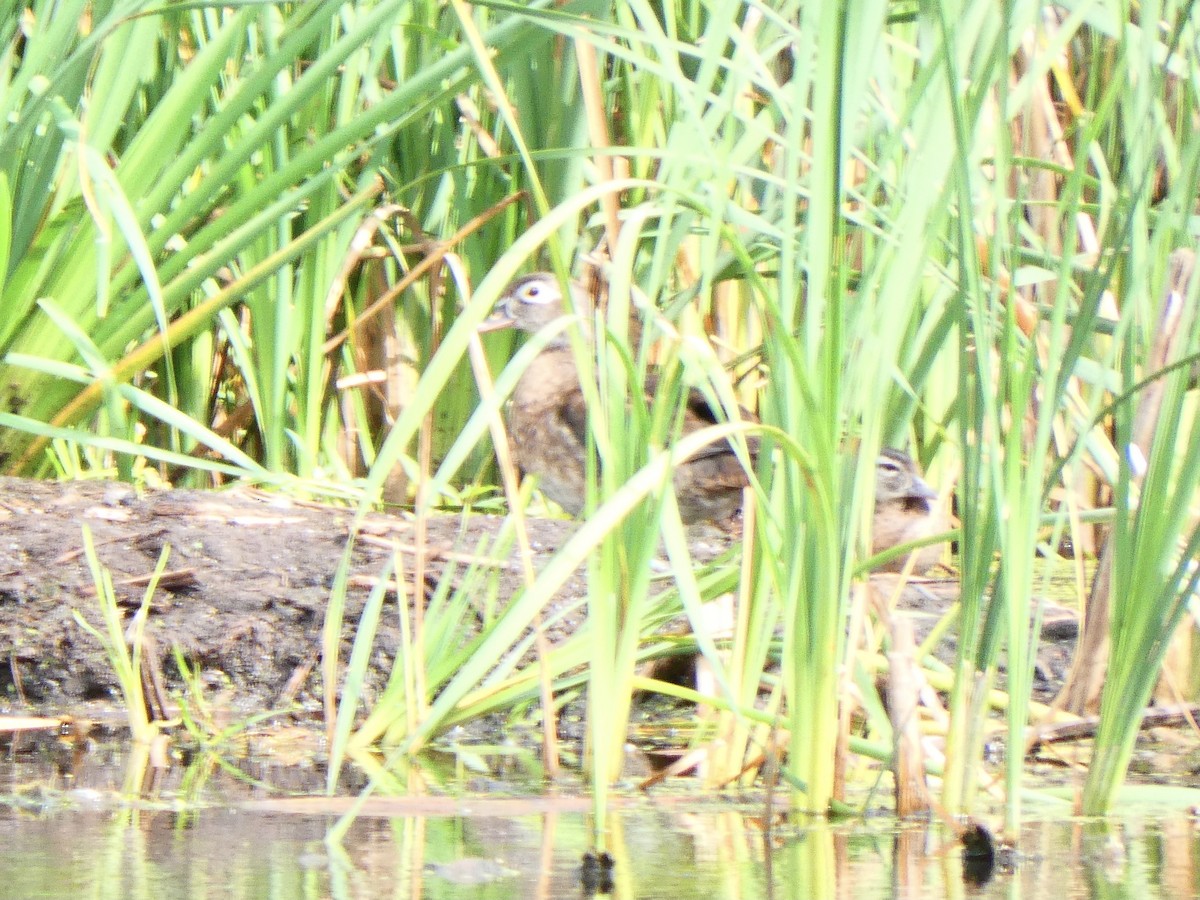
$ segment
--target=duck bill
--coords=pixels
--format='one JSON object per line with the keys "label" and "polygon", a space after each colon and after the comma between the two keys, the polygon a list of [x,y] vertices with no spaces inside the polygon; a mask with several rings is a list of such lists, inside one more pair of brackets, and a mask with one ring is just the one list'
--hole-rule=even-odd
{"label": "duck bill", "polygon": [[933,501],[938,498],[938,493],[927,484],[921,477],[914,475],[911,492],[909,496],[914,499]]}
{"label": "duck bill", "polygon": [[506,312],[502,309],[496,309],[482,322],[477,327],[477,333],[486,333],[505,329],[515,325],[515,320],[508,316]]}

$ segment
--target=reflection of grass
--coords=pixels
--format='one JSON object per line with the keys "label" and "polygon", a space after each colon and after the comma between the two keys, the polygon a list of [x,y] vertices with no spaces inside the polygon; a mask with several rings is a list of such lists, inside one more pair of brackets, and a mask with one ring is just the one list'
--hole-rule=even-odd
{"label": "reflection of grass", "polygon": [[123,698],[132,737],[138,744],[150,744],[159,733],[161,722],[151,721],[143,689],[142,672],[145,627],[151,600],[169,557],[169,547],[164,547],[155,570],[148,583],[140,604],[127,630],[116,597],[110,572],[98,559],[90,529],[84,524],[82,531],[84,547],[103,623],[103,630],[97,629],[88,622],[78,610],[74,610],[74,617],[81,626],[101,643],[115,675]]}
{"label": "reflection of grass", "polygon": [[[176,644],[172,649],[173,658],[182,681],[182,689],[176,698],[179,706],[179,723],[186,731],[196,747],[206,752],[221,754],[237,748],[239,742],[249,730],[254,729],[266,722],[287,715],[289,710],[283,709],[262,711],[246,717],[229,720],[230,712],[227,706],[231,696],[221,690],[214,699],[210,696],[211,687],[206,685],[203,672],[189,663],[180,647]],[[225,682],[230,681],[226,673],[218,673],[218,677]]]}

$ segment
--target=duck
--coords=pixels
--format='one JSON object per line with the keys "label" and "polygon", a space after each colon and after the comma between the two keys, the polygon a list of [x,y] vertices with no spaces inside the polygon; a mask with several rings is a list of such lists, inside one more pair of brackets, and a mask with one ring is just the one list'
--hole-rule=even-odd
{"label": "duck", "polygon": [[[569,336],[565,332],[555,336],[527,367],[514,389],[508,412],[508,425],[516,463],[523,473],[535,475],[542,493],[572,516],[579,516],[586,502],[586,472],[588,419],[586,402]],[[719,523],[733,518],[741,507],[742,493],[750,480],[732,445],[724,440],[710,444],[674,468],[673,485],[681,518],[686,525],[707,521]],[[488,330],[511,326],[531,334],[568,312],[559,280],[550,272],[535,272],[512,281],[498,301],[487,326]],[[697,389],[688,391],[681,429],[685,436],[724,420]],[[570,282],[572,310],[587,313],[593,309],[592,298],[581,284]],[[649,373],[644,383],[647,402],[652,402],[659,385],[658,373]],[[752,462],[757,456],[757,438],[746,438]],[[631,332],[637,334],[636,323],[631,323]]]}
{"label": "duck", "polygon": [[[920,475],[914,459],[902,451],[885,447],[880,452],[876,465],[875,506],[872,527],[872,554],[878,554],[897,546],[929,537],[945,529],[937,506],[938,494]],[[919,549],[913,571],[923,571],[936,563],[942,553],[940,545],[935,544]],[[881,571],[898,572],[904,568],[908,557],[902,556],[877,567]]]}
{"label": "duck", "polygon": [[[524,475],[535,475],[542,493],[573,517],[582,514],[586,501],[587,405],[569,335],[565,331],[553,337],[522,374],[513,392],[508,412],[508,426],[516,463]],[[943,530],[935,513],[936,492],[922,479],[912,458],[901,450],[884,447],[877,458],[872,550],[874,555],[898,545],[923,538]],[[738,515],[749,477],[732,445],[726,441],[714,442],[676,467],[672,480],[681,517],[686,525],[707,521],[723,524]],[[532,335],[568,312],[558,277],[548,272],[536,272],[513,280],[498,300],[484,330],[514,327]],[[724,420],[698,389],[688,391],[681,432],[686,435]],[[589,321],[594,304],[590,294],[578,281],[569,282],[571,308]],[[918,550],[917,568],[928,568],[941,555],[938,546]],[[650,372],[645,379],[646,403],[652,402],[658,386],[658,374]],[[751,464],[757,461],[759,443],[755,435],[746,438]],[[907,560],[900,558],[881,565],[883,571],[900,571]],[[751,412],[740,410],[743,420],[756,421]],[[631,322],[630,333],[637,334],[637,323]]]}

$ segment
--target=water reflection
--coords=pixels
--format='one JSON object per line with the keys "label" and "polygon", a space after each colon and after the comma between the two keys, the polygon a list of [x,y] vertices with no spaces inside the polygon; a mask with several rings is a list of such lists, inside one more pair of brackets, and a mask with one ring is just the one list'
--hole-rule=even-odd
{"label": "water reflection", "polygon": [[90,765],[67,777],[47,762],[10,753],[0,766],[0,897],[259,897],[552,898],[597,897],[681,900],[693,898],[990,898],[1194,897],[1200,848],[1195,820],[1181,814],[1154,819],[1134,818],[1102,822],[1067,819],[1028,822],[1020,838],[1021,857],[1013,869],[998,863],[989,876],[965,880],[961,845],[942,828],[899,826],[887,818],[843,823],[786,823],[766,832],[756,803],[664,793],[620,798],[612,813],[611,858],[582,863],[592,835],[586,801],[579,792],[531,796],[468,793],[449,797],[430,784],[426,799],[382,799],[366,808],[339,848],[324,839],[350,798],[281,798],[274,775],[314,794],[295,774],[260,770],[257,781],[233,777],[220,768],[159,770],[139,791],[129,791],[128,769]]}

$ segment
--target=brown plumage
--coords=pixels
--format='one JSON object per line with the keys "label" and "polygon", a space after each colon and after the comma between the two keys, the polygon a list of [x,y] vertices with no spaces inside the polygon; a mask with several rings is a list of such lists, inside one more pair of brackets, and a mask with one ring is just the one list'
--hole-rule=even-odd
{"label": "brown plumage", "polygon": [[[573,516],[582,513],[586,497],[587,410],[574,355],[565,331],[552,340],[523,373],[513,393],[508,418],[516,462],[524,473],[536,475],[542,492]],[[942,531],[932,508],[937,494],[921,479],[912,460],[901,451],[887,448],[878,456],[873,541],[873,553]],[[726,520],[740,509],[743,489],[749,484],[747,475],[729,442],[712,443],[676,468],[672,479],[681,516],[685,522]],[[557,278],[550,273],[538,272],[513,281],[498,302],[488,328],[512,326],[533,334],[567,312]],[[690,390],[681,430],[686,435],[721,420],[699,390]],[[592,300],[580,285],[571,283],[573,308],[590,324]],[[926,568],[936,560],[940,550],[935,546],[920,551],[917,568]],[[647,403],[653,403],[659,380],[652,372],[645,381]],[[758,442],[752,435],[746,439],[752,460],[757,457]],[[904,558],[885,565],[884,569],[900,570]],[[743,410],[743,418],[753,418]]]}
{"label": "brown plumage", "polygon": [[[890,448],[881,450],[876,469],[876,496],[872,540],[872,553],[879,553],[896,546],[930,536],[945,529],[934,506],[938,494],[919,476],[914,462],[906,453]],[[939,545],[933,545],[919,550],[915,567],[917,571],[927,568],[937,561],[941,551]],[[884,571],[899,571],[905,564],[907,558],[901,557],[882,566]]]}
{"label": "brown plumage", "polygon": [[[587,410],[574,356],[566,333],[555,338],[532,362],[517,383],[509,411],[509,427],[517,463],[524,472],[537,475],[542,492],[572,515],[578,515],[584,507],[586,495]],[[750,482],[731,445],[724,441],[712,443],[675,468],[672,481],[683,522],[720,521],[733,515],[740,507],[743,488]],[[514,280],[497,304],[493,323],[509,324],[533,334],[565,313],[564,300],[556,277],[549,273],[536,273]],[[720,420],[700,391],[691,390],[683,414],[682,432],[687,435]],[[572,299],[576,312],[590,313],[591,301],[581,286],[572,283]],[[653,403],[659,380],[652,373],[646,381],[647,403]],[[756,452],[757,441],[747,438],[752,457]]]}

